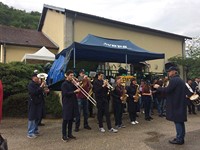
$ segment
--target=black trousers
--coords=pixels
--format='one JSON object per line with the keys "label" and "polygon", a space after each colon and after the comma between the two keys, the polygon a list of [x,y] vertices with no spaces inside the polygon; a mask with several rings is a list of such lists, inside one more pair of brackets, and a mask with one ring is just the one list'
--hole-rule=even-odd
{"label": "black trousers", "polygon": [[[136,121],[136,116],[138,103],[136,102],[130,102],[129,100],[128,104],[128,108],[129,116],[131,122],[134,121]],[[133,100],[132,99],[132,101],[133,101]]]}
{"label": "black trousers", "polygon": [[191,101],[190,99],[188,106],[188,112],[191,113],[195,113],[195,106]]}
{"label": "black trousers", "polygon": [[145,96],[141,97],[144,99],[144,105],[145,115],[145,119],[150,117],[151,101],[151,96]]}
{"label": "black trousers", "polygon": [[122,125],[122,120],[123,108],[124,108],[122,103],[114,101],[113,100],[114,110],[115,124],[115,126],[119,126]]}
{"label": "black trousers", "polygon": [[[62,135],[64,136],[71,136],[72,134],[72,126],[73,120],[63,120],[62,127]],[[67,130],[66,132],[67,129],[68,127],[68,135],[67,134]]]}
{"label": "black trousers", "polygon": [[89,115],[90,117],[93,116],[93,105],[89,100],[88,105]]}
{"label": "black trousers", "polygon": [[96,98],[97,102],[97,106],[98,112],[97,116],[99,124],[99,128],[102,128],[103,126],[103,115],[107,116],[106,117],[107,127],[109,129],[111,129],[111,124],[109,110],[109,105],[108,101],[106,97],[105,98],[103,97],[98,97]]}

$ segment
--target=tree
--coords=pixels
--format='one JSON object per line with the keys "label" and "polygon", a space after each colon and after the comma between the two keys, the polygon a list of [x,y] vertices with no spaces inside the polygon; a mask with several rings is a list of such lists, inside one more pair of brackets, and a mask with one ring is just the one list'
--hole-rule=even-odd
{"label": "tree", "polygon": [[199,68],[200,60],[200,36],[198,37],[192,38],[192,40],[187,40],[186,43],[186,47],[185,51],[186,53],[186,57],[179,56],[175,56],[170,58],[169,61],[173,62],[178,65],[183,66],[186,71],[186,74],[188,78],[191,78],[200,77],[200,66]]}
{"label": "tree", "polygon": [[33,29],[37,29],[39,20],[40,18],[40,13],[36,11],[33,11],[29,13],[23,10],[19,10],[12,7],[7,7],[9,6],[5,5],[1,2],[0,3],[0,24],[8,26],[12,26],[20,28]]}

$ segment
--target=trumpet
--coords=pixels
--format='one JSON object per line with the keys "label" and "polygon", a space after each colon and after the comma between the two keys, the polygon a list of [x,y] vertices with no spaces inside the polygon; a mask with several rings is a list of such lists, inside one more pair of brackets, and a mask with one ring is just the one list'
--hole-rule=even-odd
{"label": "trumpet", "polygon": [[112,90],[115,88],[109,83],[107,79],[102,80],[104,81],[104,85],[105,83],[107,87],[108,88]]}
{"label": "trumpet", "polygon": [[84,88],[80,85],[79,84],[77,81],[77,78],[73,77],[72,80],[74,83],[74,84],[82,93],[95,107],[96,105],[96,100],[87,92],[86,92]]}

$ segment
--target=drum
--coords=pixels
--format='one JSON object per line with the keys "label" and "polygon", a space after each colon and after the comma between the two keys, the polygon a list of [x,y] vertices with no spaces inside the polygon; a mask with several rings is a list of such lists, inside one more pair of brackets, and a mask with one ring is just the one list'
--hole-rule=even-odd
{"label": "drum", "polygon": [[193,94],[190,98],[190,99],[195,106],[200,105],[200,98],[198,94]]}

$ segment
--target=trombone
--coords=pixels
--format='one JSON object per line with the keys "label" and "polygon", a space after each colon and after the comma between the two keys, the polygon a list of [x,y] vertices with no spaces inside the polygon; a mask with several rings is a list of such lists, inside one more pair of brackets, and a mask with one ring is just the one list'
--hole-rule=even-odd
{"label": "trombone", "polygon": [[78,84],[76,80],[78,79],[74,77],[72,79],[75,84],[74,84],[79,90],[80,88],[80,90],[85,97],[95,106],[96,106],[96,101],[90,94],[86,92],[84,88],[80,85]]}

